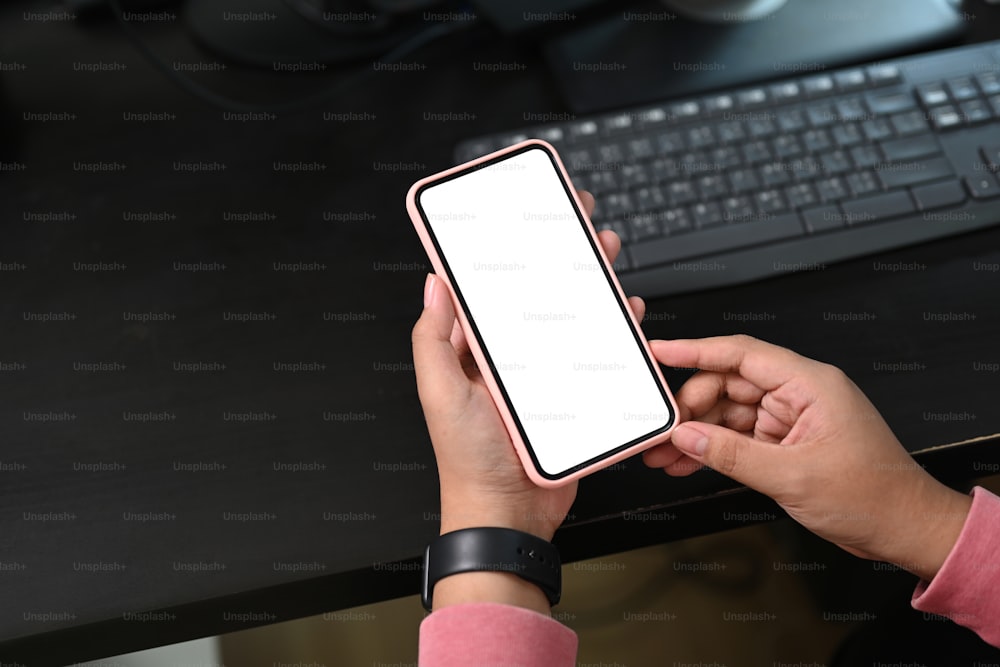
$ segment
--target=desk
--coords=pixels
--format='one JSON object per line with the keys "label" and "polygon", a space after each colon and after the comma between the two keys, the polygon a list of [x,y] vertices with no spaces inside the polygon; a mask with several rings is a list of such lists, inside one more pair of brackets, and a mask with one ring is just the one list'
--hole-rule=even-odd
{"label": "desk", "polygon": [[[27,69],[3,73],[3,161],[25,165],[0,174],[0,215],[5,222],[0,262],[16,267],[0,272],[0,422],[3,434],[0,452],[0,658],[32,666],[95,658],[411,594],[418,590],[418,554],[438,529],[435,466],[415,390],[408,332],[420,311],[426,259],[402,207],[410,182],[450,164],[452,147],[463,137],[521,126],[523,111],[562,111],[538,56],[525,46],[459,37],[419,52],[426,74],[377,72],[328,107],[248,121],[228,117],[177,90],[137,54],[113,25],[21,21],[21,6],[0,9],[0,56]],[[870,258],[736,288],[649,302],[648,337],[690,337],[746,332],[843,367],[870,396],[907,447],[933,471],[958,485],[996,469],[1000,451],[991,439],[943,446],[999,433],[997,355],[1000,273],[973,269],[1000,261],[1000,228],[880,256],[877,261],[916,270],[879,270]],[[708,471],[674,480],[633,460],[584,480],[571,518],[557,538],[566,562],[733,527],[778,513],[769,502]],[[206,85],[244,98],[276,99],[328,84],[332,77],[224,71],[190,74]],[[212,62],[173,24],[143,27],[152,46],[172,62]],[[473,62],[526,62],[524,72],[470,76]],[[970,39],[990,38],[997,11],[980,16]],[[828,313],[871,313],[866,323],[830,321]],[[119,63],[118,71],[74,70],[74,63]],[[744,323],[726,314],[766,311],[768,318]],[[927,320],[925,313],[965,313],[955,322]],[[428,121],[444,111],[476,120]]]}

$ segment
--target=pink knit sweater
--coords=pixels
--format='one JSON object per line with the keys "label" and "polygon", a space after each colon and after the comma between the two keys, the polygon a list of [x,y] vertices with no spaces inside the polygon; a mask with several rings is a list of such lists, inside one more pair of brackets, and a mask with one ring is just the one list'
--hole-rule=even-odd
{"label": "pink knit sweater", "polygon": [[[430,614],[420,626],[419,664],[423,667],[465,667],[472,664],[511,667],[573,667],[576,658],[577,636],[573,631],[551,618],[525,608],[493,603],[470,603],[450,606]],[[959,538],[933,582],[920,581],[914,594],[912,604],[916,609],[949,617],[957,623],[973,630],[988,643],[1000,647],[1000,498],[977,486],[970,512]]]}

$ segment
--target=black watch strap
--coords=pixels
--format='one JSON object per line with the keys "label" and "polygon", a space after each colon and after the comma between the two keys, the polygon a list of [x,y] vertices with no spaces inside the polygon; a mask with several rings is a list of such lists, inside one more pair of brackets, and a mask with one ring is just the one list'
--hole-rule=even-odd
{"label": "black watch strap", "polygon": [[459,530],[443,534],[430,543],[425,551],[421,601],[426,610],[431,611],[434,585],[442,578],[458,573],[476,571],[495,571],[512,573],[540,587],[552,605],[558,604],[561,596],[561,562],[557,549],[551,543],[531,534],[511,529],[494,527],[479,527]]}

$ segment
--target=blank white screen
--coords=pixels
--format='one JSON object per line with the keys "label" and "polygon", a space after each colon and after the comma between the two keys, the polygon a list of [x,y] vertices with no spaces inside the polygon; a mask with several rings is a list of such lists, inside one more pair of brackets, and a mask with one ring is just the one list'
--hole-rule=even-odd
{"label": "blank white screen", "polygon": [[513,157],[423,189],[418,200],[482,342],[542,471],[554,476],[669,425],[671,409],[643,354],[547,152],[532,148]]}

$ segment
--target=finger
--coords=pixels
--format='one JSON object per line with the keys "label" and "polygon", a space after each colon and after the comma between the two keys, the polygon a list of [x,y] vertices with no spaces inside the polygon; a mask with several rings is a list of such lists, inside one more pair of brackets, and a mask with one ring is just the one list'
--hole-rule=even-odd
{"label": "finger", "polygon": [[791,351],[745,335],[697,339],[684,339],[665,341],[652,341],[651,346],[656,357],[662,364],[679,367],[693,367],[705,370],[727,373],[737,373],[759,387],[769,391],[776,389],[793,378],[808,373],[816,363]]}
{"label": "finger", "polygon": [[740,432],[752,432],[757,422],[757,406],[745,405],[724,398],[718,402],[705,414],[697,418],[699,422],[718,425]]}
{"label": "finger", "polygon": [[664,472],[671,476],[678,477],[688,476],[704,468],[703,464],[686,455],[676,461],[668,466],[664,467]]}
{"label": "finger", "polygon": [[617,234],[611,230],[603,230],[597,233],[599,240],[610,262],[613,264],[621,250],[621,241]]}
{"label": "finger", "polygon": [[788,448],[755,441],[745,435],[720,426],[694,422],[687,422],[676,427],[671,436],[672,444],[691,458],[743,484],[768,495],[780,494],[780,475],[774,474],[787,466],[787,456]]}
{"label": "finger", "polygon": [[663,443],[655,446],[643,452],[642,457],[644,464],[652,468],[663,468],[672,464],[681,458],[685,456],[685,454],[669,443]]}
{"label": "finger", "polygon": [[413,328],[411,337],[413,349],[414,367],[420,399],[426,411],[453,406],[457,398],[467,396],[469,388],[468,380],[451,340],[455,324],[455,315],[450,296],[444,283],[436,276],[429,274],[425,286],[425,307],[420,317]]}
{"label": "finger", "polygon": [[736,374],[701,371],[687,380],[676,395],[677,401],[685,406],[693,417],[697,418],[706,413],[721,400],[730,399],[739,403],[756,405],[764,396],[764,390]]}
{"label": "finger", "polygon": [[754,428],[754,437],[765,442],[770,442],[779,443],[788,435],[791,430],[791,425],[784,423],[761,405],[757,407],[757,415],[756,424]]}
{"label": "finger", "polygon": [[582,204],[585,212],[588,217],[592,216],[595,206],[595,200],[592,194],[585,190],[578,190],[577,192]]}
{"label": "finger", "polygon": [[645,315],[646,309],[646,305],[643,299],[637,296],[628,297],[629,304],[637,320],[641,323]]}

